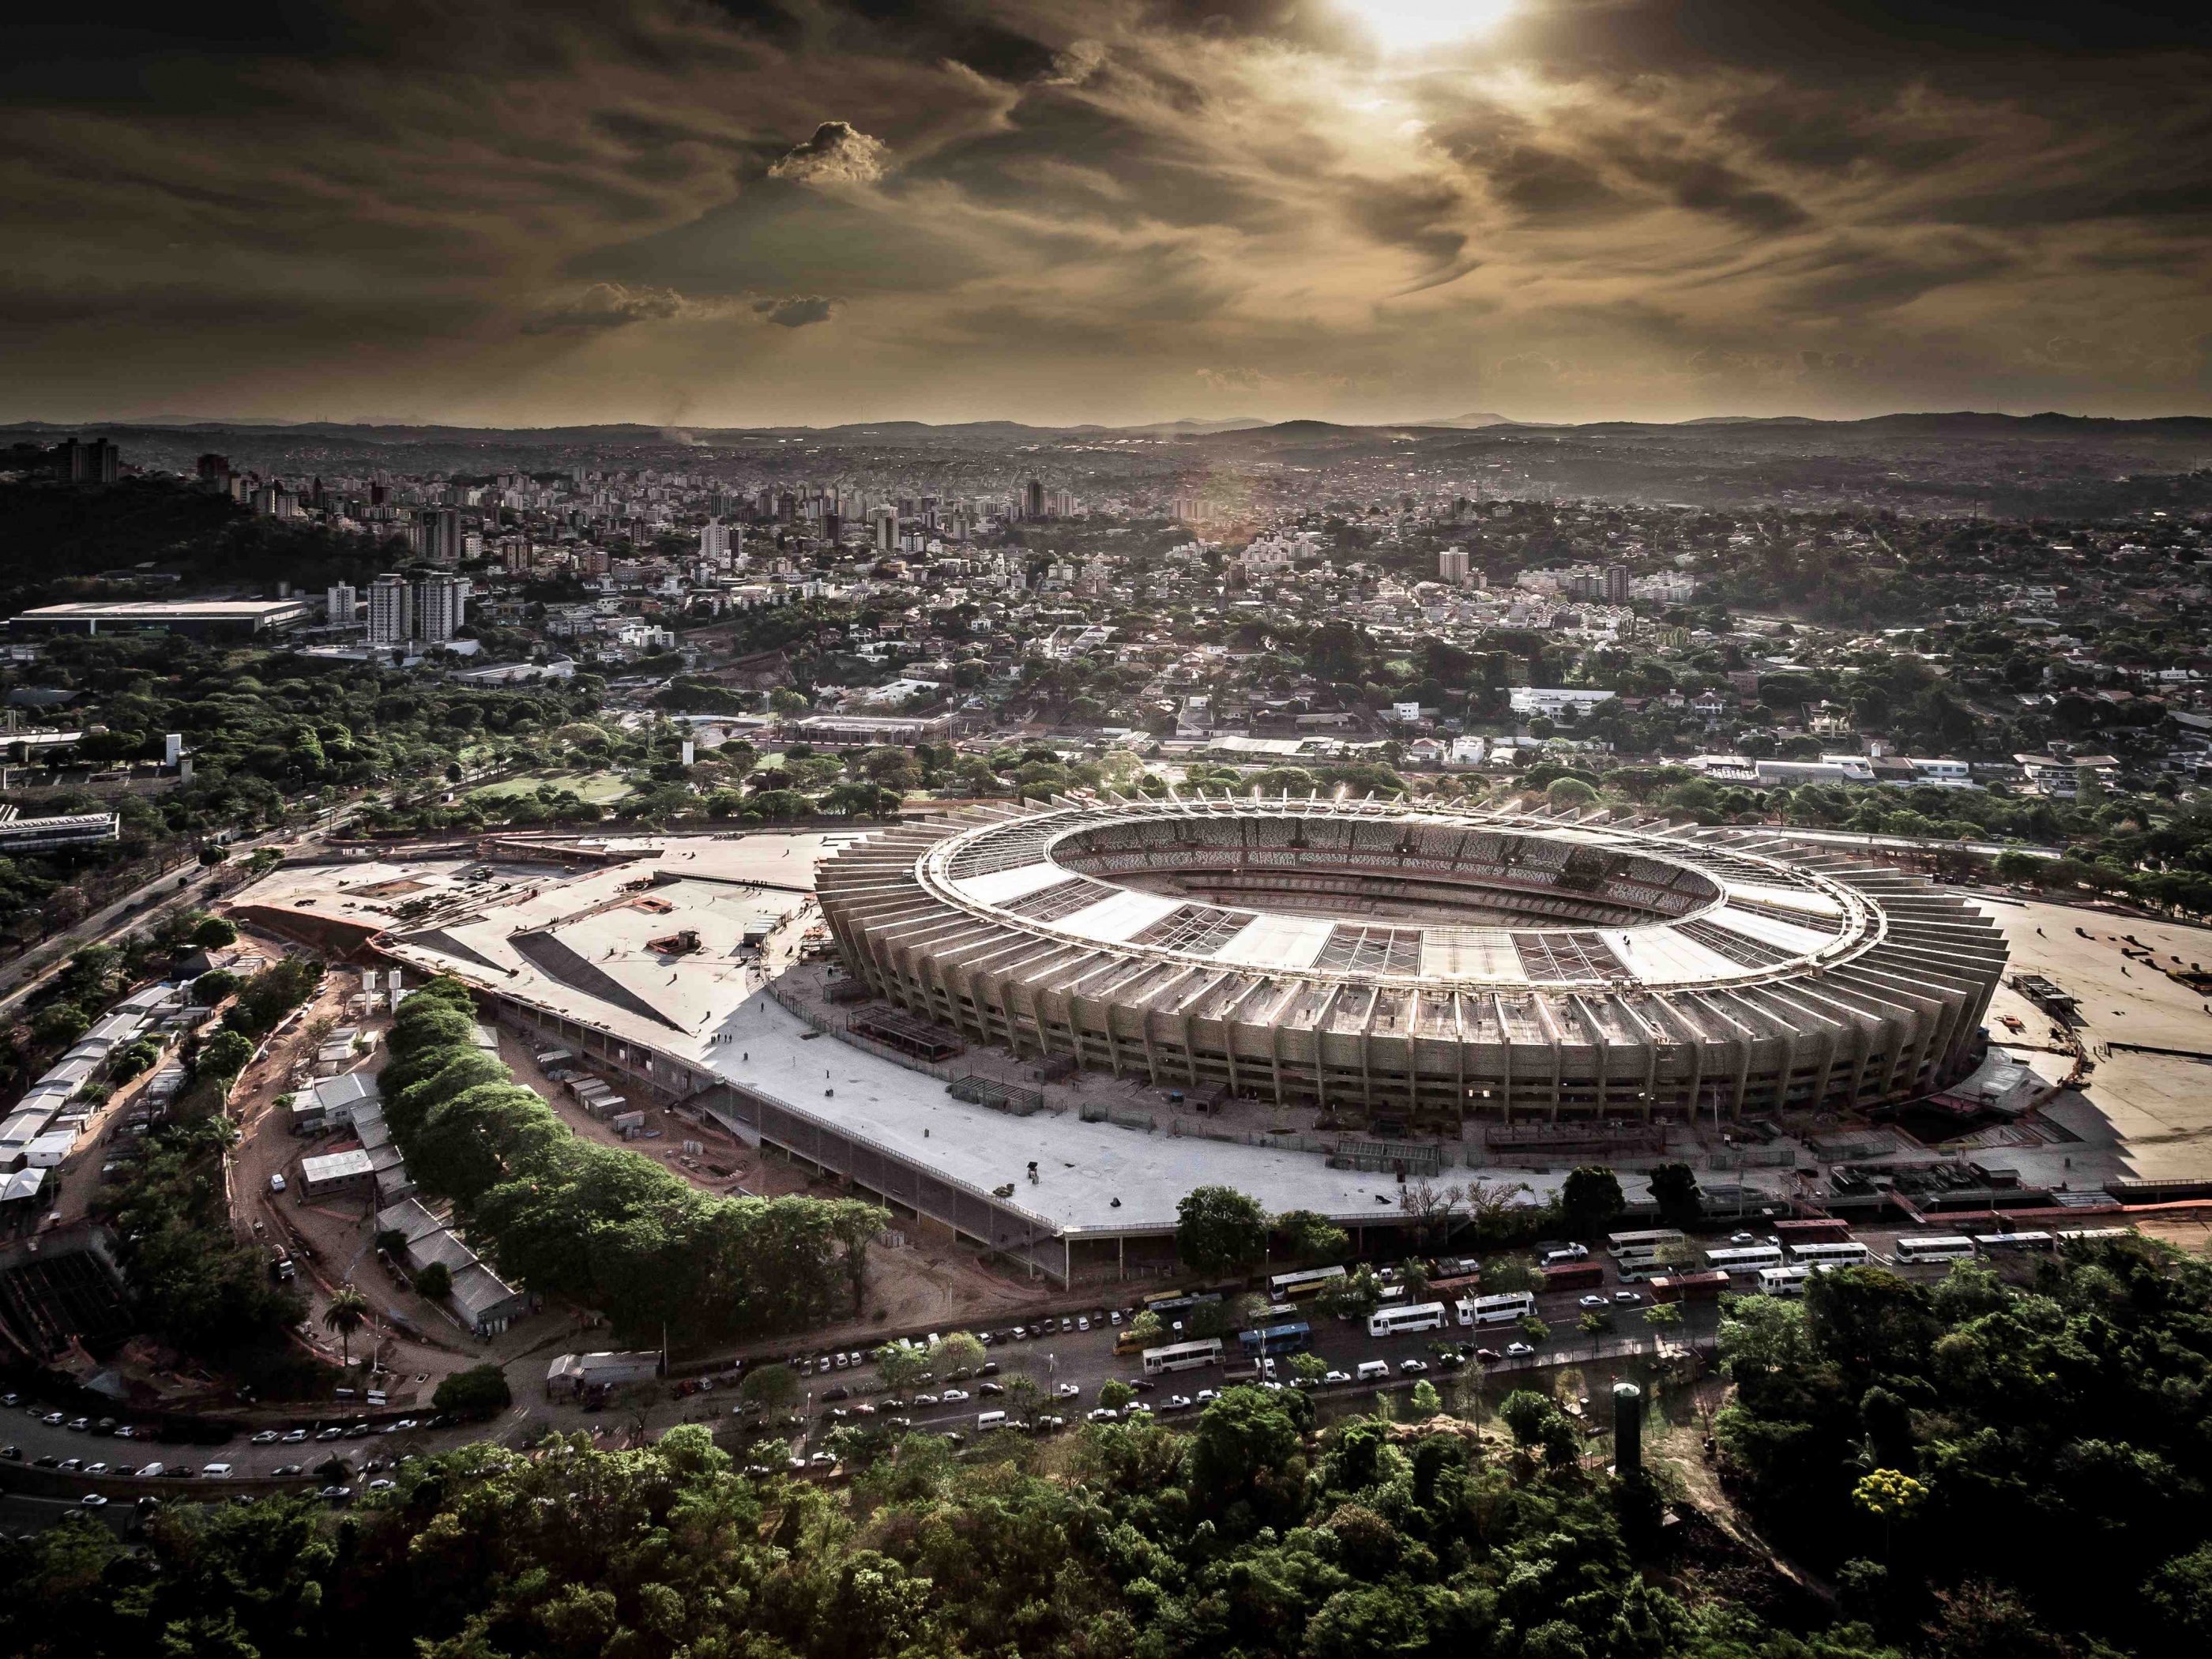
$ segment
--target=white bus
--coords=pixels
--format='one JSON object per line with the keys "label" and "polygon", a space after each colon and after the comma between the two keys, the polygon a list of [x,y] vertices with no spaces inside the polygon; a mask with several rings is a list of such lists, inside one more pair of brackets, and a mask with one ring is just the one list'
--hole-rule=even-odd
{"label": "white bus", "polygon": [[1784,1265],[1784,1251],[1777,1245],[1755,1246],[1717,1249],[1704,1252],[1708,1268],[1739,1274]]}
{"label": "white bus", "polygon": [[1979,1237],[1976,1241],[1977,1247],[1985,1255],[2033,1253],[2047,1253],[2056,1250],[2057,1241],[2049,1231],[2033,1231],[1990,1234]]}
{"label": "white bus", "polygon": [[1784,1297],[1802,1297],[1805,1285],[1814,1271],[1810,1267],[1765,1267],[1758,1272],[1759,1294]]}
{"label": "white bus", "polygon": [[1972,1259],[1977,1252],[1972,1237],[1961,1236],[1900,1237],[1896,1243],[1895,1260],[1900,1264],[1923,1261],[1944,1261]]}
{"label": "white bus", "polygon": [[1536,1306],[1534,1293],[1526,1292],[1502,1293],[1458,1300],[1455,1307],[1459,1324],[1463,1327],[1512,1323],[1534,1314]]}
{"label": "white bus", "polygon": [[1380,1309],[1368,1317],[1368,1329],[1370,1336],[1378,1338],[1396,1334],[1443,1328],[1447,1320],[1446,1310],[1443,1303],[1425,1303],[1412,1305]]}
{"label": "white bus", "polygon": [[1622,1284],[1644,1283],[1660,1277],[1680,1274],[1693,1269],[1681,1264],[1661,1261],[1656,1257],[1618,1263],[1615,1274]]}
{"label": "white bus", "polygon": [[1143,1369],[1146,1376],[1195,1369],[1220,1363],[1224,1343],[1218,1339],[1205,1339],[1144,1350],[1142,1357]]}
{"label": "white bus", "polygon": [[1680,1231],[1662,1229],[1615,1233],[1608,1236],[1608,1249],[1618,1264],[1649,1261],[1662,1249],[1685,1243],[1685,1236]]}
{"label": "white bus", "polygon": [[1829,1267],[1867,1264],[1871,1261],[1872,1253],[1869,1247],[1863,1242],[1821,1243],[1791,1245],[1789,1249],[1793,1265]]}
{"label": "white bus", "polygon": [[1329,1267],[1279,1273],[1270,1277],[1268,1286],[1272,1298],[1278,1302],[1297,1299],[1316,1294],[1333,1282],[1346,1277],[1346,1269],[1341,1265]]}
{"label": "white bus", "polygon": [[2134,1231],[2127,1226],[2084,1229],[2061,1229],[2056,1231],[2055,1237],[2060,1245],[2096,1243],[2135,1237]]}

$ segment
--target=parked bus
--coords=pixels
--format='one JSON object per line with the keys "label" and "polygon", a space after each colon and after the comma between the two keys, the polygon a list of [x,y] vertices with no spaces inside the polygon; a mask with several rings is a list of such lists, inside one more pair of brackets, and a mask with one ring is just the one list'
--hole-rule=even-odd
{"label": "parked bus", "polygon": [[1455,1307],[1459,1324],[1463,1327],[1511,1323],[1535,1313],[1535,1298],[1531,1292],[1499,1293],[1459,1300]]}
{"label": "parked bus", "polygon": [[1305,1351],[1310,1345],[1311,1328],[1304,1322],[1290,1322],[1240,1332],[1239,1339],[1243,1353],[1247,1358],[1291,1354]]}
{"label": "parked bus", "polygon": [[1622,1285],[1648,1282],[1660,1277],[1691,1270],[1683,1265],[1662,1261],[1655,1257],[1620,1262],[1616,1268],[1616,1275]]}
{"label": "parked bus", "polygon": [[2135,1237],[2134,1230],[2125,1227],[2099,1228],[2057,1230],[2055,1235],[2057,1243],[2062,1245],[2097,1243]]}
{"label": "parked bus", "polygon": [[1542,1288],[1547,1292],[1599,1288],[1604,1282],[1603,1265],[1595,1261],[1580,1261],[1541,1268]]}
{"label": "parked bus", "polygon": [[1850,1242],[1849,1223],[1841,1218],[1822,1217],[1779,1220],[1773,1224],[1772,1231],[1782,1244]]}
{"label": "parked bus", "polygon": [[2048,1231],[2034,1231],[1984,1235],[1976,1239],[1977,1247],[1985,1255],[2046,1253],[2055,1250],[2057,1241]]}
{"label": "parked bus", "polygon": [[1704,1252],[1708,1268],[1734,1274],[1753,1273],[1762,1268],[1784,1265],[1784,1252],[1778,1245],[1753,1246],[1717,1249]]}
{"label": "parked bus", "polygon": [[1125,1357],[1140,1352],[1143,1348],[1144,1339],[1135,1334],[1130,1326],[1125,1325],[1116,1334],[1114,1349],[1115,1355]]}
{"label": "parked bus", "polygon": [[1442,1328],[1446,1322],[1446,1310],[1443,1304],[1433,1302],[1380,1309],[1370,1316],[1367,1322],[1370,1337],[1378,1337]]}
{"label": "parked bus", "polygon": [[1144,1350],[1142,1361],[1144,1372],[1148,1376],[1200,1368],[1220,1363],[1224,1345],[1219,1339],[1205,1339]]}
{"label": "parked bus", "polygon": [[1729,1289],[1729,1274],[1724,1270],[1717,1269],[1705,1272],[1679,1272],[1656,1277],[1651,1281],[1654,1301],[1661,1303],[1716,1301]]}
{"label": "parked bus", "polygon": [[1865,1264],[1871,1261],[1871,1249],[1863,1242],[1793,1244],[1790,1249],[1793,1265],[1828,1267]]}
{"label": "parked bus", "polygon": [[1334,1282],[1346,1278],[1346,1269],[1342,1264],[1323,1267],[1297,1271],[1273,1275],[1268,1281],[1268,1290],[1274,1301],[1297,1300],[1316,1294]]}
{"label": "parked bus", "polygon": [[1779,1297],[1802,1297],[1805,1293],[1805,1285],[1814,1271],[1808,1267],[1785,1267],[1762,1268],[1758,1274],[1759,1293]]}
{"label": "parked bus", "polygon": [[1615,1233],[1608,1236],[1608,1249],[1617,1263],[1649,1261],[1661,1250],[1685,1243],[1685,1235],[1680,1231],[1662,1229]]}
{"label": "parked bus", "polygon": [[1901,1237],[1896,1241],[1895,1258],[1899,1264],[1924,1261],[1942,1261],[1972,1259],[1976,1253],[1975,1242],[1972,1237],[1961,1235],[1916,1237]]}
{"label": "parked bus", "polygon": [[1146,1300],[1146,1309],[1165,1320],[1173,1320],[1201,1305],[1219,1304],[1224,1298],[1218,1291],[1193,1293],[1180,1293]]}

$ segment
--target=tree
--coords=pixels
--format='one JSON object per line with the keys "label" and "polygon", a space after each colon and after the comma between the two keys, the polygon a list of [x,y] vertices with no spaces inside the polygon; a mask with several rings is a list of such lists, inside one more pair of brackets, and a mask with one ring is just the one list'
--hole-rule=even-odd
{"label": "tree", "polygon": [[1100,1407],[1117,1413],[1125,1409],[1136,1397],[1136,1391],[1126,1382],[1117,1378],[1108,1380],[1101,1384],[1097,1395]]}
{"label": "tree", "polygon": [[1411,1395],[1410,1404],[1416,1419],[1425,1419],[1439,1415],[1443,1409],[1442,1401],[1433,1383],[1425,1377],[1418,1381]]}
{"label": "tree", "polygon": [[797,1401],[802,1388],[796,1372],[787,1364],[761,1362],[745,1372],[738,1386],[741,1399],[771,1413],[786,1410]]}
{"label": "tree", "polygon": [[235,992],[241,982],[239,976],[227,969],[217,969],[202,975],[193,983],[191,989],[194,1002],[199,1006],[211,1008],[219,1005]]}
{"label": "tree", "polygon": [[1617,1176],[1610,1168],[1585,1165],[1572,1169],[1563,1183],[1559,1203],[1566,1230],[1575,1237],[1588,1237],[1609,1230],[1625,1211],[1626,1203]]}
{"label": "tree", "polygon": [[1703,1202],[1696,1176],[1689,1165],[1677,1161],[1657,1164],[1650,1174],[1650,1190],[1659,1210],[1659,1218],[1662,1226],[1676,1229],[1692,1229],[1704,1219]]}
{"label": "tree", "polygon": [[219,1030],[200,1046],[193,1065],[196,1078],[212,1078],[227,1085],[238,1076],[252,1055],[254,1045],[249,1039],[233,1030]]}
{"label": "tree", "polygon": [[1893,1469],[1879,1468],[1862,1477],[1852,1488],[1851,1498],[1855,1507],[1883,1523],[1886,1559],[1889,1540],[1896,1525],[1912,1517],[1924,1505],[1929,1494],[1928,1487],[1917,1479]]}
{"label": "tree", "polygon": [[1300,1508],[1308,1467],[1301,1422],[1293,1411],[1310,1416],[1311,1402],[1294,1390],[1274,1394],[1243,1385],[1224,1389],[1201,1415],[1188,1453],[1192,1498],[1224,1529],[1238,1536],[1292,1518]]}
{"label": "tree", "polygon": [[453,1274],[444,1261],[434,1261],[427,1264],[416,1277],[415,1288],[420,1295],[432,1301],[442,1300],[451,1294]]}
{"label": "tree", "polygon": [[1328,1218],[1312,1211],[1293,1210],[1276,1217],[1274,1225],[1279,1254],[1302,1267],[1316,1266],[1340,1261],[1348,1251],[1350,1240],[1344,1230]]}
{"label": "tree", "polygon": [[1644,1309],[1643,1316],[1647,1324],[1662,1338],[1669,1332],[1679,1329],[1684,1322],[1685,1316],[1682,1304],[1679,1303],[1652,1303]]}
{"label": "tree", "polygon": [[933,1372],[928,1352],[915,1345],[894,1342],[878,1348],[872,1355],[880,1381],[894,1393],[903,1393],[917,1385]]}
{"label": "tree", "polygon": [[1609,1310],[1590,1310],[1582,1313],[1577,1321],[1577,1330],[1591,1340],[1591,1352],[1593,1358],[1597,1356],[1604,1334],[1613,1328],[1613,1316]]}
{"label": "tree", "polygon": [[1540,1316],[1533,1314],[1525,1316],[1517,1322],[1517,1326],[1530,1346],[1538,1346],[1548,1340],[1552,1334],[1552,1327]]}
{"label": "tree", "polygon": [[1310,1385],[1320,1382],[1329,1369],[1328,1362],[1320,1356],[1310,1352],[1304,1352],[1291,1356],[1287,1363],[1290,1372],[1296,1380]]}
{"label": "tree", "polygon": [[1530,1389],[1518,1389],[1508,1395],[1497,1413],[1517,1443],[1526,1448],[1540,1444],[1546,1425],[1559,1413],[1553,1401],[1543,1395]]}
{"label": "tree", "polygon": [[1167,1328],[1157,1312],[1147,1309],[1136,1313],[1128,1323],[1128,1333],[1131,1340],[1141,1347],[1161,1346]]}
{"label": "tree", "polygon": [[325,1328],[342,1336],[342,1369],[350,1369],[349,1347],[350,1337],[368,1322],[371,1310],[370,1304],[360,1291],[349,1283],[342,1285],[332,1296],[323,1315],[322,1322]]}
{"label": "tree", "polygon": [[1176,1243],[1180,1260],[1196,1272],[1214,1276],[1248,1267],[1264,1255],[1267,1235],[1267,1214],[1256,1200],[1224,1185],[1194,1188],[1179,1204]]}
{"label": "tree", "polygon": [[208,916],[197,924],[189,937],[191,945],[205,949],[216,949],[227,947],[236,943],[239,938],[238,929],[232,922],[223,917]]}
{"label": "tree", "polygon": [[512,1405],[511,1390],[501,1366],[488,1363],[449,1375],[440,1382],[432,1398],[435,1410],[473,1420],[484,1420]]}
{"label": "tree", "polygon": [[938,1376],[945,1376],[956,1370],[973,1371],[988,1361],[988,1352],[977,1338],[969,1333],[960,1332],[944,1336],[930,1351],[930,1365]]}

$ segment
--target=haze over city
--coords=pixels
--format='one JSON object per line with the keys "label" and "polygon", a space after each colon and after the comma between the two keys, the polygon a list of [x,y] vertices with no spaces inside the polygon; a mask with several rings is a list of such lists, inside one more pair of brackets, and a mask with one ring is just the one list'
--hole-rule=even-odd
{"label": "haze over city", "polygon": [[1679,0],[1072,0],[846,5],[836,0],[615,0],[605,4],[265,3],[120,22],[52,12],[14,23],[0,88],[0,417],[76,422],[154,416],[492,423],[826,424],[892,418],[1122,424],[1184,418],[1412,422],[1490,412],[1545,422],[1970,409],[2153,416],[2208,408],[2207,48],[2202,8]]}

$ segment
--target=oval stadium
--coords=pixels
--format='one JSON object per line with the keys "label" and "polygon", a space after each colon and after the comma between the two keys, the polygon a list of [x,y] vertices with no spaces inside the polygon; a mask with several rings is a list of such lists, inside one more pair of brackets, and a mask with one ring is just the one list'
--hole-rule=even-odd
{"label": "oval stadium", "polygon": [[1755,828],[1698,828],[1594,811],[1522,812],[1427,802],[1200,797],[972,808],[951,818],[905,825],[840,852],[819,873],[821,903],[849,972],[909,1012],[1013,1051],[1183,1089],[1303,1105],[1404,1133],[1443,1130],[1479,1117],[1513,1121],[1729,1119],[1782,1110],[1860,1111],[1941,1089],[1972,1068],[2007,949],[1994,923],[1928,880]]}

